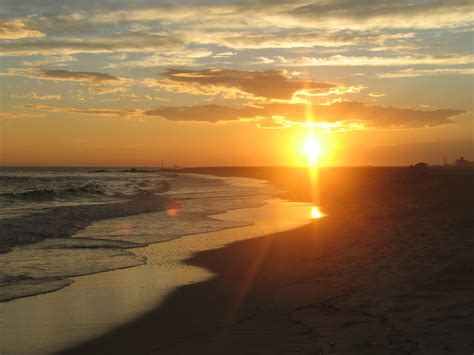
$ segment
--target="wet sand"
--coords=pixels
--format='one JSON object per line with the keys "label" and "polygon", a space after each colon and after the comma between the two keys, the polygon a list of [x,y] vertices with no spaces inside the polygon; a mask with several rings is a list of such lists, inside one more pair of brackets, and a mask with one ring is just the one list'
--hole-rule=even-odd
{"label": "wet sand", "polygon": [[[470,354],[474,349],[474,284],[473,273],[474,247],[472,172],[435,171],[407,173],[406,169],[329,171],[320,178],[320,198],[328,216],[295,230],[237,242],[220,249],[201,252],[188,259],[188,264],[206,268],[216,275],[211,279],[181,287],[169,295],[162,304],[135,321],[65,352],[69,354],[123,354],[130,353],[185,354],[189,353],[210,354],[263,354],[283,353],[316,354]],[[294,190],[289,193],[305,196],[303,192]],[[303,180],[297,187],[304,190],[305,184]],[[249,176],[249,169],[241,175]]]}
{"label": "wet sand", "polygon": [[[166,242],[153,244],[144,247],[129,249],[135,256],[146,260],[145,265],[71,278],[71,285],[56,292],[0,303],[0,354],[46,354],[66,348],[97,337],[121,324],[130,322],[159,305],[172,291],[181,286],[210,279],[214,274],[205,268],[182,263],[186,259],[200,251],[220,248],[232,242],[269,234],[273,232],[293,229],[308,223],[311,217],[311,206],[306,203],[289,202],[279,199],[270,199],[261,207],[232,210],[212,217],[224,221],[241,221],[245,226],[186,236]],[[111,226],[123,224],[123,219],[114,219],[103,222]],[[93,225],[82,233],[87,236]]]}

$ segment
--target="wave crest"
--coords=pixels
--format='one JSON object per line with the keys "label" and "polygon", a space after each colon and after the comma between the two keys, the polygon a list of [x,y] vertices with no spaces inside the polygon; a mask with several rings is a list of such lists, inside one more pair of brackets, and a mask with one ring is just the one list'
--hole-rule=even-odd
{"label": "wave crest", "polygon": [[56,199],[67,198],[79,198],[106,195],[106,190],[102,185],[94,183],[89,183],[82,186],[76,187],[70,187],[62,189],[35,189],[23,192],[17,193],[4,193],[0,195],[2,197],[6,199],[26,200],[39,201],[47,201]]}

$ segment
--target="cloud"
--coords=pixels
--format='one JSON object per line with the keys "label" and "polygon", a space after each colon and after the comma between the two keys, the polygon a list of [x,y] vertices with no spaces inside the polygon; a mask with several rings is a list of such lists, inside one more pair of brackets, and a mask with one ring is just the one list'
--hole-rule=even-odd
{"label": "cloud", "polygon": [[298,67],[307,66],[398,66],[421,65],[440,65],[444,66],[455,65],[464,65],[472,63],[474,59],[474,55],[445,54],[447,55],[424,55],[392,56],[351,56],[337,55],[326,57],[285,57],[281,56],[267,57],[258,57],[255,64],[272,64],[280,66],[294,66]]}
{"label": "cloud", "polygon": [[389,0],[367,1],[338,0],[316,1],[297,1],[289,0],[272,2],[264,0],[234,4],[196,5],[165,5],[143,6],[134,8],[104,9],[90,16],[90,22],[105,24],[128,22],[139,22],[188,23],[210,27],[223,23],[229,28],[272,25],[278,25],[284,28],[295,27],[318,28],[421,28],[429,28],[452,27],[460,23],[471,23],[472,4],[469,0],[433,1],[417,1],[402,0],[395,2]]}
{"label": "cloud", "polygon": [[472,2],[468,0],[455,0],[447,1],[439,0],[418,2],[405,0],[395,2],[391,0],[365,1],[339,0],[321,2],[317,1],[301,6],[297,5],[287,13],[303,23],[309,22],[321,26],[352,28],[434,28],[447,27],[470,23],[472,19]]}
{"label": "cloud", "polygon": [[260,105],[230,106],[217,105],[173,106],[165,106],[154,109],[122,109],[100,108],[89,109],[69,107],[57,107],[53,106],[28,104],[20,107],[27,109],[60,113],[83,114],[99,116],[117,116],[127,118],[146,117],[157,116],[171,121],[184,122],[206,122],[211,123],[241,121],[252,121],[262,128],[282,128],[297,125],[314,126],[330,131],[341,130],[422,128],[431,127],[453,123],[452,118],[466,112],[461,110],[449,109],[438,109],[424,110],[374,105],[363,102],[349,101],[343,101],[325,105],[315,105],[299,103],[271,102]]}
{"label": "cloud", "polygon": [[311,29],[299,28],[288,30],[287,28],[281,29],[277,28],[270,31],[263,31],[259,27],[251,30],[243,29],[231,31],[225,30],[212,30],[204,31],[200,29],[189,31],[182,31],[185,35],[186,40],[193,43],[208,44],[216,44],[239,50],[244,49],[287,48],[335,47],[364,45],[368,45],[373,51],[383,46],[384,50],[409,49],[416,49],[422,45],[415,37],[415,32],[403,33],[386,33],[381,31],[371,30],[370,31],[364,30],[340,29],[335,30],[329,29]]}
{"label": "cloud", "polygon": [[232,107],[216,105],[204,105],[180,107],[164,107],[153,110],[148,110],[143,113],[147,116],[159,116],[172,121],[222,122],[227,121],[250,120],[260,122],[260,126],[268,126],[269,120],[274,120],[274,125],[287,126],[293,124],[315,125],[321,127],[330,127],[366,129],[381,128],[385,129],[404,128],[417,128],[430,127],[452,123],[452,117],[465,112],[461,110],[446,109],[424,110],[373,105],[362,102],[353,102],[345,101],[332,103],[331,105],[317,105],[282,103],[270,103],[259,106],[250,106]]}
{"label": "cloud", "polygon": [[283,129],[292,127],[292,122],[280,117],[274,117],[270,118],[267,118],[255,119],[256,124],[258,128],[265,129]]}
{"label": "cloud", "polygon": [[62,95],[42,95],[36,93],[36,92],[32,92],[30,93],[25,95],[21,95],[17,96],[18,95],[14,95],[11,97],[18,98],[27,98],[39,100],[58,100],[62,99]]}
{"label": "cloud", "polygon": [[[307,1],[271,1],[261,0],[253,2],[171,5],[145,1],[132,5],[121,2],[107,2],[95,7],[83,2],[63,4],[59,7],[50,2],[10,4],[10,15],[7,10],[4,15],[12,18],[0,21],[0,38],[23,40],[3,42],[0,49],[1,56],[54,55],[71,55],[79,53],[152,53],[148,58],[130,60],[129,66],[147,67],[170,65],[188,66],[194,65],[217,49],[223,53],[230,53],[229,49],[241,50],[246,49],[336,47],[361,46],[370,51],[412,51],[424,46],[435,45],[434,40],[419,36],[415,29],[422,28],[451,31],[468,27],[472,22],[472,3],[466,0],[436,1],[351,1],[347,0]],[[302,65],[327,65],[331,58],[326,58],[326,64],[308,58],[301,58]],[[265,58],[278,65],[283,64],[267,54]],[[120,63],[110,63],[110,67],[124,66]],[[216,60],[226,56],[215,55]],[[203,45],[212,46],[212,51]]]}
{"label": "cloud", "polygon": [[9,42],[4,43],[0,46],[1,56],[54,55],[68,55],[80,53],[114,53],[118,52],[123,53],[153,52],[170,50],[184,47],[182,38],[165,33],[143,32],[128,32],[126,33],[119,33],[106,36],[88,36],[80,39],[71,37],[67,38],[62,37],[60,38],[33,40]]}
{"label": "cloud", "polygon": [[251,119],[257,116],[260,111],[260,109],[248,106],[238,107],[232,107],[216,105],[199,105],[195,106],[175,107],[164,107],[153,110],[144,111],[144,116],[159,116],[172,121],[184,121],[207,122],[215,123],[225,121],[236,121],[248,119]]}
{"label": "cloud", "polygon": [[44,105],[37,105],[29,104],[20,107],[26,109],[45,111],[49,112],[58,113],[64,113],[83,114],[99,116],[118,116],[122,117],[137,116],[141,115],[141,111],[136,109],[112,109],[108,108],[90,109],[85,109],[69,107],[60,107]]}
{"label": "cloud", "polygon": [[128,91],[128,89],[123,87],[114,87],[110,88],[91,88],[90,91],[96,95],[103,95],[115,93],[123,93]]}
{"label": "cloud", "polygon": [[375,97],[382,97],[387,95],[384,93],[372,92],[374,93],[369,93],[368,96]]}
{"label": "cloud", "polygon": [[[157,5],[152,7],[146,7],[131,9],[121,9],[114,11],[109,11],[105,10],[96,12],[91,18],[91,22],[96,23],[106,23],[133,22],[162,21],[179,21],[196,18],[195,16],[199,15],[207,17],[217,8],[212,6],[204,8],[200,6],[164,5]],[[200,13],[200,10],[208,10],[210,11]]]}
{"label": "cloud", "polygon": [[187,66],[192,66],[196,65],[198,60],[204,58],[212,56],[213,52],[210,50],[198,49],[200,50],[192,49],[183,49],[179,50],[168,50],[161,53],[156,53],[138,60],[133,60],[121,63],[112,63],[107,66],[111,68],[124,67],[134,68],[139,67]]}
{"label": "cloud", "polygon": [[48,66],[53,64],[56,66],[63,66],[67,64],[65,63],[77,62],[77,59],[71,56],[65,55],[62,55],[58,56],[51,56],[37,60],[23,61],[22,64],[23,66],[32,67],[41,67]]}
{"label": "cloud", "polygon": [[321,96],[332,94],[343,94],[347,92],[353,92],[360,91],[361,87],[349,87],[339,84],[306,80],[290,74],[282,70],[250,71],[223,69],[188,70],[170,69],[164,74],[164,78],[149,79],[145,82],[150,86],[155,86],[167,91],[183,92],[201,95],[215,95],[221,93],[228,97],[241,97],[283,100],[290,100],[298,96],[310,95]]}
{"label": "cloud", "polygon": [[220,52],[213,55],[214,58],[226,58],[234,56],[236,53],[231,51],[228,51],[224,52]]}
{"label": "cloud", "polygon": [[125,83],[128,80],[108,74],[96,72],[89,72],[65,70],[54,70],[32,69],[26,69],[14,68],[9,70],[6,72],[0,73],[0,76],[22,76],[30,78],[45,80],[76,82],[89,85],[117,85]]}
{"label": "cloud", "polygon": [[159,97],[157,96],[145,95],[145,97],[147,100],[154,101],[162,101],[166,102],[171,100],[172,99]]}
{"label": "cloud", "polygon": [[11,12],[5,11],[5,16],[12,16],[0,22],[0,39],[33,39],[35,40],[5,42],[1,49],[4,56],[88,53],[143,52],[162,53],[188,45],[211,44],[237,49],[260,48],[293,48],[298,47],[367,45],[377,50],[377,46],[387,50],[398,48],[413,49],[423,43],[414,39],[414,33],[392,33],[394,29],[442,29],[454,30],[472,25],[472,2],[468,0],[435,1],[416,1],[402,0],[395,2],[387,0],[369,1],[333,0],[308,2],[287,0],[272,2],[261,0],[256,2],[172,5],[151,3],[146,1],[134,6],[118,2],[108,2],[95,7],[82,2],[57,7],[48,2],[18,5],[10,4]]}
{"label": "cloud", "polygon": [[427,76],[450,75],[470,75],[474,74],[474,68],[470,67],[463,68],[446,68],[424,69],[415,69],[411,68],[393,72],[381,73],[377,74],[377,78],[405,78]]}
{"label": "cloud", "polygon": [[416,128],[429,127],[452,123],[451,117],[465,112],[461,110],[443,109],[438,109],[429,111],[394,107],[373,105],[362,102],[353,102],[345,101],[343,102],[336,102],[330,105],[289,105],[275,104],[265,107],[267,111],[284,117],[293,122],[304,122],[308,121],[321,122],[339,122],[360,123],[369,128]]}
{"label": "cloud", "polygon": [[14,112],[2,111],[4,112],[0,112],[0,119],[25,119],[42,117],[44,115],[31,114]]}
{"label": "cloud", "polygon": [[5,40],[14,40],[26,38],[40,38],[45,36],[45,34],[41,32],[36,30],[28,29],[24,19],[7,19],[5,20],[0,20],[0,39]]}

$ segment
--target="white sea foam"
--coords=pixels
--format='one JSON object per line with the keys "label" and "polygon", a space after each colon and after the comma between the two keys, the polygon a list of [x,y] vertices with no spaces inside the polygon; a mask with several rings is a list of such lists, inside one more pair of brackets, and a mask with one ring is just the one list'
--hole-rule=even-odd
{"label": "white sea foam", "polygon": [[[0,176],[0,180],[9,182],[0,191],[2,212],[0,222],[0,249],[6,253],[0,254],[0,301],[52,291],[69,285],[68,277],[139,265],[145,262],[143,258],[136,256],[130,248],[173,239],[181,236],[213,231],[246,225],[241,221],[224,221],[210,216],[234,209],[258,206],[278,191],[266,183],[244,178],[231,178],[221,179],[196,175],[135,171],[89,172],[72,170],[52,171],[9,171]],[[7,206],[15,208],[16,213],[9,213]]]}

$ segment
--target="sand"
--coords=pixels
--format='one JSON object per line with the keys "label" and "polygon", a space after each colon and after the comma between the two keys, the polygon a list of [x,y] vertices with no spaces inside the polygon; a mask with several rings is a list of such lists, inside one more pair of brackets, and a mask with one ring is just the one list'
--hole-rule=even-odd
{"label": "sand", "polygon": [[[213,277],[213,273],[202,267],[188,265],[183,262],[200,251],[220,248],[232,242],[292,229],[308,224],[311,214],[311,206],[306,203],[290,202],[279,199],[270,199],[262,206],[228,211],[213,217],[223,221],[241,221],[245,226],[186,236],[169,241],[123,251],[147,261],[144,265],[69,278],[70,285],[58,291],[0,303],[0,354],[47,354],[67,348],[97,337],[122,324],[132,321],[157,306],[173,291],[183,285],[204,281]],[[116,219],[105,222],[123,226],[123,219]],[[84,235],[88,234],[93,226],[84,230]]]}
{"label": "sand", "polygon": [[[171,293],[162,304],[142,317],[92,341],[86,342],[64,353],[70,354],[124,354],[128,353],[187,354],[265,354],[284,353],[307,354],[471,354],[474,349],[474,284],[472,259],[474,260],[472,192],[472,171],[432,170],[428,172],[408,172],[404,169],[329,170],[321,175],[319,199],[329,215],[306,226],[290,231],[233,243],[223,248],[201,252],[188,259],[189,264],[207,268],[217,275],[209,280],[184,286]],[[281,186],[289,185],[305,175],[302,170],[289,177],[287,172],[275,177],[275,171],[264,173],[258,172]],[[303,182],[289,194],[305,196]],[[239,174],[247,176],[257,173],[247,170]]]}

